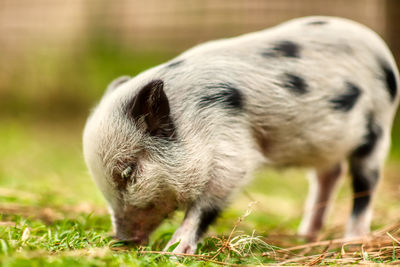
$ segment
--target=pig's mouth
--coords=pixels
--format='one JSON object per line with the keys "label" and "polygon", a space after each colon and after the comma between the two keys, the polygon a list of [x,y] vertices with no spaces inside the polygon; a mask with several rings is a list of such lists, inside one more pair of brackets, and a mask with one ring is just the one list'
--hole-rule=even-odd
{"label": "pig's mouth", "polygon": [[114,240],[115,239],[119,242],[117,243],[122,243],[124,246],[133,247],[144,245],[147,245],[148,241],[148,239],[147,235],[145,236],[141,236],[143,237],[137,236],[129,238],[114,236]]}
{"label": "pig's mouth", "polygon": [[166,201],[162,203],[152,204],[144,208],[139,208],[129,205],[124,207],[123,212],[116,212],[114,215],[114,220],[116,233],[115,238],[129,245],[146,245],[148,242],[149,235],[154,231],[169,214],[176,210],[177,206],[175,202],[170,202]]}

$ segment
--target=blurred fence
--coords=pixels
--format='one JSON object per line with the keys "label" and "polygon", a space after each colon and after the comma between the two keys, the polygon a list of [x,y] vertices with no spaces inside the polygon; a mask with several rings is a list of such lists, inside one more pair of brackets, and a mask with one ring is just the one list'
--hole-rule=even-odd
{"label": "blurred fence", "polygon": [[[0,112],[47,106],[47,109],[69,109],[81,106],[85,107],[98,96],[98,91],[104,87],[106,82],[120,71],[129,71],[129,64],[120,69],[119,65],[130,53],[134,53],[131,73],[137,72],[140,68],[147,67],[152,63],[157,63],[197,43],[212,39],[236,35],[265,28],[295,17],[311,15],[326,15],[346,17],[361,22],[379,33],[390,45],[398,59],[400,54],[400,1],[396,0],[240,0],[163,0],[148,0],[144,1],[116,0],[112,1],[102,0],[0,0]],[[114,44],[113,48],[93,54],[99,48],[92,45],[99,40]],[[153,53],[156,51],[164,51],[165,55],[151,61],[146,53]],[[139,54],[145,63],[140,64]],[[107,66],[114,71],[107,72]]]}
{"label": "blurred fence", "polygon": [[[291,18],[309,15],[327,15],[347,17],[367,25],[385,37],[390,35],[387,30],[395,31],[399,27],[398,10],[400,6],[397,0],[332,0],[328,1],[316,0],[200,0],[170,0],[166,1],[158,0],[137,1],[123,0],[110,1],[102,0],[71,0],[67,1],[55,0],[0,0],[0,45],[2,49],[12,50],[25,48],[33,43],[41,43],[60,46],[73,46],[77,41],[86,39],[94,30],[139,48],[150,46],[159,49],[176,50],[201,41],[235,35],[268,27]],[[393,13],[390,17],[387,13]]]}

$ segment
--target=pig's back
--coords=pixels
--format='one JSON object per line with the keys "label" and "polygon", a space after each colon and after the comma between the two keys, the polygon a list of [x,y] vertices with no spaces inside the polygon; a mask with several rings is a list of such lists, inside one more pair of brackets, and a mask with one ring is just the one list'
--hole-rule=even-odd
{"label": "pig's back", "polygon": [[[373,123],[379,126],[385,134],[389,134],[392,117],[398,102],[397,86],[398,82],[398,72],[391,54],[385,44],[374,32],[359,24],[343,19],[328,17],[309,17],[293,20],[264,31],[248,34],[235,38],[211,42],[196,47],[184,53],[173,61],[161,67],[163,77],[166,81],[166,90],[175,109],[178,122],[200,114],[210,118],[217,116],[221,124],[233,122],[232,127],[248,127],[257,145],[270,160],[279,164],[311,164],[339,159],[353,150],[360,144],[367,133],[369,124]],[[182,116],[186,111],[188,116]]]}

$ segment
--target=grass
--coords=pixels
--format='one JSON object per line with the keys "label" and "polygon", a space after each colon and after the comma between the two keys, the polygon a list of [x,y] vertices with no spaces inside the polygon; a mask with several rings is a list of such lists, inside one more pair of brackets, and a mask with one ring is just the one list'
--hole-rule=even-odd
{"label": "grass", "polygon": [[[175,260],[169,255],[164,255],[153,252],[162,250],[183,217],[182,211],[169,219],[152,235],[150,245],[134,249],[111,239],[111,223],[105,207],[105,202],[86,171],[81,152],[81,131],[84,122],[80,120],[65,121],[56,123],[3,119],[0,124],[0,156],[0,262],[5,266],[53,266],[118,266],[122,265],[145,266],[174,266],[178,265],[211,266],[226,264],[274,264],[278,263],[297,264],[317,263],[322,264],[390,262],[397,262],[400,254],[398,217],[400,198],[397,182],[400,168],[396,157],[390,160],[386,169],[386,177],[379,189],[373,226],[375,234],[370,241],[344,245],[340,240],[305,245],[305,241],[295,234],[300,218],[307,187],[304,171],[292,170],[278,172],[264,169],[256,173],[256,178],[223,214],[199,246],[198,252],[201,257],[185,257]],[[351,200],[348,179],[344,179],[336,201],[335,207],[329,219],[329,223],[321,235],[321,239],[340,239],[349,209]],[[244,216],[249,204],[254,202],[252,211]],[[382,232],[385,227],[393,224],[392,228]]]}

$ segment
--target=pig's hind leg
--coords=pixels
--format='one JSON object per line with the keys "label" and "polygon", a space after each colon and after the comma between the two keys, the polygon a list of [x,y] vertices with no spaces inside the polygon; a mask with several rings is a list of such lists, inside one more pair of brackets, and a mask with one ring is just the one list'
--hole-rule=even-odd
{"label": "pig's hind leg", "polygon": [[372,216],[372,199],[377,185],[381,175],[383,164],[388,152],[390,141],[389,131],[385,130],[376,124],[372,116],[368,120],[367,131],[363,143],[354,151],[350,157],[350,173],[352,178],[353,196],[353,206],[351,216],[348,222],[345,237],[350,238],[361,237],[369,233],[370,229],[370,224]]}
{"label": "pig's hind leg", "polygon": [[339,163],[330,168],[316,169],[309,173],[309,191],[302,220],[299,229],[299,234],[305,237],[309,240],[314,240],[323,225],[325,216],[336,184],[343,172],[344,167],[344,163]]}

